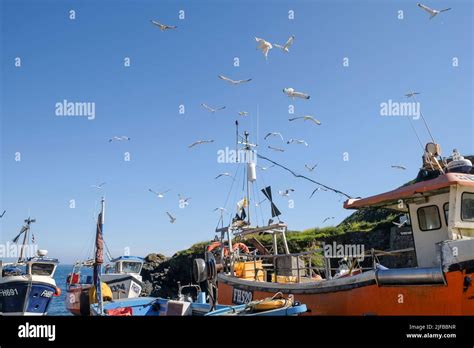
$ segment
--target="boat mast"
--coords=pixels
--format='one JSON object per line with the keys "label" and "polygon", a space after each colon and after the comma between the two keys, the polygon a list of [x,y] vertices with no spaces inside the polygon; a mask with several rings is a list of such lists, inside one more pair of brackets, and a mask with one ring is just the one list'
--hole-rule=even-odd
{"label": "boat mast", "polygon": [[95,257],[93,271],[93,275],[94,283],[96,291],[96,298],[98,305],[98,309],[99,315],[103,314],[103,310],[101,282],[101,278],[103,259],[103,231],[105,208],[105,200],[102,196],[101,203],[101,211],[98,216],[96,233],[95,248]]}
{"label": "boat mast", "polygon": [[23,242],[21,247],[20,254],[18,259],[18,263],[22,262],[23,260],[24,250],[26,246],[26,244],[28,240],[28,236],[30,229],[31,222],[32,223],[37,222],[35,221],[37,220],[29,218],[23,221],[26,223],[24,234]]}

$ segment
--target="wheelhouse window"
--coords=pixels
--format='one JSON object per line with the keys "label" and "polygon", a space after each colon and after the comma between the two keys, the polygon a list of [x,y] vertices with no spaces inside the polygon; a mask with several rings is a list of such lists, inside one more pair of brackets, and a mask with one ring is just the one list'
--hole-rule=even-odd
{"label": "wheelhouse window", "polygon": [[438,207],[435,205],[430,206],[422,207],[417,210],[418,220],[419,226],[421,231],[425,231],[436,230],[441,228],[441,223],[439,211]]}
{"label": "wheelhouse window", "polygon": [[123,262],[122,263],[122,272],[125,273],[140,273],[141,268],[142,264],[139,262],[131,262],[125,261]]}
{"label": "wheelhouse window", "polygon": [[44,263],[32,263],[31,266],[31,274],[34,275],[42,275],[49,276],[53,273],[55,266],[54,264]]}
{"label": "wheelhouse window", "polygon": [[474,193],[465,192],[462,194],[461,203],[461,219],[464,221],[474,222]]}
{"label": "wheelhouse window", "polygon": [[448,226],[449,216],[449,202],[446,202],[443,206],[444,213],[446,226]]}

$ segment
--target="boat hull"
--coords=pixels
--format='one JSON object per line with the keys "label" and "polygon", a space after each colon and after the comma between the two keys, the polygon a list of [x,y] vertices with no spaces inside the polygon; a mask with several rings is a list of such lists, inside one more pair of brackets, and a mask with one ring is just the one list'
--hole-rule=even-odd
{"label": "boat hull", "polygon": [[[21,316],[25,315],[36,316],[46,315],[51,301],[56,291],[56,287],[54,283],[41,282],[24,278],[24,279],[11,279],[13,280],[3,279],[0,283],[0,315],[7,316]],[[19,278],[23,277],[15,277]]]}
{"label": "boat hull", "polygon": [[378,283],[376,273],[350,277],[343,280],[329,280],[333,285],[327,286],[292,284],[283,284],[252,281],[247,281],[231,276],[220,274],[218,278],[219,300],[221,304],[235,304],[272,296],[279,291],[293,294],[296,301],[306,304],[309,310],[305,315],[335,315],[346,316],[379,315],[409,316],[422,315],[474,315],[474,290],[472,286],[466,287],[466,282],[471,278],[471,274],[463,270],[444,272],[444,282],[433,284],[417,284],[383,285]]}

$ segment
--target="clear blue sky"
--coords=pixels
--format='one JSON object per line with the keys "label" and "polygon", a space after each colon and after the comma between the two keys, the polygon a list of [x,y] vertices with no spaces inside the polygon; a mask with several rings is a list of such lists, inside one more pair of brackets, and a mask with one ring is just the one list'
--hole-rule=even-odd
{"label": "clear blue sky", "polygon": [[[435,137],[448,156],[455,146],[464,154],[473,154],[473,2],[425,0],[426,5],[435,8],[453,7],[432,20],[412,1],[214,1],[5,1],[1,2],[1,211],[8,210],[0,224],[0,242],[11,240],[28,214],[38,219],[33,229],[40,246],[67,263],[83,257],[92,246],[91,241],[100,194],[105,193],[107,201],[105,236],[112,253],[118,256],[127,245],[136,256],[158,251],[169,255],[198,241],[213,238],[218,216],[212,209],[224,205],[230,178],[213,179],[219,172],[235,172],[234,164],[218,164],[216,151],[227,146],[234,148],[234,122],[240,109],[251,112],[247,119],[240,117],[241,130],[248,129],[255,138],[258,129],[260,152],[304,174],[304,163],[319,163],[312,178],[356,196],[366,196],[393,189],[417,175],[422,151],[405,117],[380,117],[380,104],[389,100],[405,101],[404,95],[410,88],[422,92],[418,99]],[[294,209],[288,208],[287,199],[278,196],[275,200],[292,230],[320,226],[325,216],[337,217],[323,225],[338,223],[351,212],[343,210],[340,197],[327,191],[308,198],[314,186],[274,167],[263,173],[264,182],[277,190],[293,187]],[[55,116],[55,104],[63,100],[96,102],[96,119]],[[281,91],[287,86],[311,94],[311,100],[295,100],[296,115],[312,114],[323,122],[320,127],[287,119],[290,100]],[[287,55],[274,47],[267,61],[256,47],[255,36],[283,44],[290,35],[297,36]],[[310,147],[262,140],[267,131],[281,131],[286,138],[306,139]],[[219,73],[236,79],[253,78],[247,85],[231,86],[216,78]],[[150,23],[150,18],[179,27],[175,31],[162,32]],[[200,103],[228,107],[213,116],[200,107]],[[191,204],[183,210],[178,208],[177,193],[192,197]],[[214,143],[188,150],[187,145],[198,139],[215,139]],[[149,187],[158,190],[173,189],[161,200],[147,191]],[[115,134],[131,136],[130,142],[107,143]],[[429,140],[420,120],[413,121],[424,142]],[[266,149],[266,145],[283,146],[287,152],[279,153]],[[170,224],[164,212],[169,211],[178,218],[176,224]],[[102,192],[89,186],[107,181]],[[404,164],[407,171],[391,169],[391,164]],[[124,56],[131,58],[131,68],[123,67]],[[187,107],[184,116],[177,113],[180,103]],[[289,9],[295,10],[295,20],[287,20]],[[126,150],[131,153],[131,162],[122,161]],[[76,10],[76,20],[68,19],[70,9]],[[22,58],[21,68],[14,67],[15,57]],[[240,57],[240,67],[233,67],[233,57]],[[343,57],[349,57],[350,67],[342,67]],[[459,57],[459,67],[452,67],[452,57]],[[404,10],[404,20],[397,19],[397,10]],[[179,10],[185,10],[185,20],[178,20]],[[21,152],[22,162],[15,162],[15,152]],[[76,209],[69,209],[70,199],[76,199]],[[349,152],[350,161],[343,161],[343,152]]]}

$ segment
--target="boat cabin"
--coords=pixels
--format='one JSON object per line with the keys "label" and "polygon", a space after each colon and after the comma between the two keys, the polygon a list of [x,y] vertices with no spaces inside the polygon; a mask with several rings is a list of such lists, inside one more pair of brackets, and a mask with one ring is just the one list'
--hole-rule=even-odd
{"label": "boat cabin", "polygon": [[6,264],[2,267],[1,277],[14,276],[24,275],[35,276],[44,276],[53,277],[59,262],[57,259],[51,258],[46,258],[46,250],[38,250],[38,256],[32,257],[20,262],[10,264]]}
{"label": "boat cabin", "polygon": [[474,175],[462,173],[448,173],[437,176],[436,178],[407,185],[392,191],[362,199],[351,199],[345,202],[344,207],[348,209],[359,209],[367,207],[382,207],[399,211],[408,214],[410,218],[418,267],[430,267],[439,266],[441,262],[440,258],[439,245],[443,242],[470,239],[474,239]]}
{"label": "boat cabin", "polygon": [[111,260],[112,265],[107,265],[110,266],[106,268],[106,273],[132,274],[140,274],[144,261],[144,259],[139,257],[133,256],[121,256]]}

